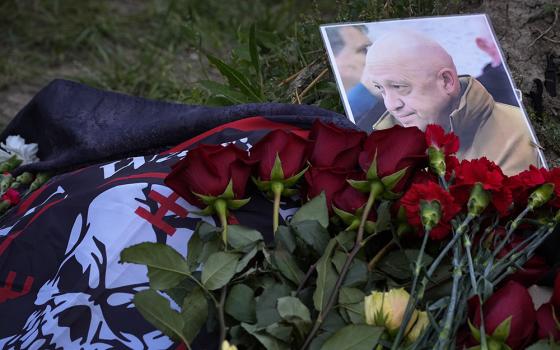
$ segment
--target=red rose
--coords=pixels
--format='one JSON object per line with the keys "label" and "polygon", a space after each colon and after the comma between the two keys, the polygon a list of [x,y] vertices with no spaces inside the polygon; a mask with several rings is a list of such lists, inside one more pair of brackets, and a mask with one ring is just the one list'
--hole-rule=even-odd
{"label": "red rose", "polygon": [[1,197],[0,199],[4,201],[8,201],[11,205],[15,205],[19,203],[20,199],[20,193],[16,190],[12,188],[9,188]]}
{"label": "red rose", "polygon": [[347,184],[346,180],[347,178],[347,173],[340,170],[329,168],[322,168],[312,167],[304,174],[307,184],[307,198],[311,199],[317,196],[324,191],[325,193],[327,204],[330,213],[332,213],[332,200],[334,194],[344,188]]}
{"label": "red rose", "polygon": [[266,181],[271,181],[271,174],[277,155],[279,156],[281,162],[284,178],[285,179],[289,178],[297,174],[304,169],[308,157],[310,141],[295,134],[281,129],[277,129],[270,132],[251,148],[250,153],[250,157],[251,161],[258,162],[258,172],[259,180]]}
{"label": "red rose", "polygon": [[[368,199],[368,195],[357,190],[351,186],[347,182],[343,189],[337,192],[333,197],[333,204],[336,208],[352,214],[356,214],[357,210],[361,208],[366,204]],[[369,220],[375,221],[376,213],[375,215],[375,210],[371,210],[368,216]]]}
{"label": "red rose", "polygon": [[456,153],[459,149],[459,139],[453,132],[446,134],[444,130],[441,126],[435,124],[431,124],[426,127],[425,134],[426,143],[428,147],[434,147],[435,149],[443,151],[445,155],[450,155]]}
{"label": "red rose", "polygon": [[537,335],[538,339],[548,339],[551,337],[556,341],[560,341],[560,330],[557,323],[558,318],[559,314],[556,308],[550,302],[544,304],[538,309],[536,313],[537,331]]}
{"label": "red rose", "polygon": [[358,165],[358,158],[363,142],[367,136],[365,132],[340,128],[332,124],[327,124],[322,122],[317,118],[312,127],[309,138],[314,142],[310,158],[310,162],[313,166],[322,167],[332,167],[347,170],[352,170]]}
{"label": "red rose", "polygon": [[560,341],[560,330],[557,322],[559,321],[560,313],[560,273],[557,273],[554,283],[554,289],[550,301],[539,308],[537,312],[537,317],[538,339],[548,339],[551,335],[555,340]]}
{"label": "red rose", "polygon": [[410,177],[416,170],[427,166],[426,147],[425,135],[421,130],[415,127],[406,128],[399,126],[395,126],[389,129],[381,130],[372,132],[368,137],[365,142],[363,150],[359,156],[359,164],[362,170],[367,173],[376,155],[377,155],[377,174],[379,179],[395,173],[406,168],[406,172],[402,179],[398,182],[392,191],[395,192],[402,192],[407,184]]}
{"label": "red rose", "polygon": [[427,182],[423,184],[419,183],[413,184],[401,199],[401,205],[405,208],[409,224],[417,228],[419,232],[423,233],[424,229],[421,217],[421,202],[427,202],[438,201],[440,210],[440,218],[437,224],[430,232],[430,238],[437,240],[443,239],[447,236],[451,229],[450,220],[460,211],[460,207],[455,203],[451,195],[437,184],[433,182]]}
{"label": "red rose", "polygon": [[194,193],[214,197],[223,194],[231,179],[234,194],[234,198],[238,199],[244,196],[247,183],[251,172],[251,168],[247,153],[231,143],[230,144],[224,147],[219,145],[201,145],[189,151],[184,159],[175,164],[170,174],[165,178],[164,183],[192,204],[200,207],[204,207],[204,203]]}
{"label": "red rose", "polygon": [[[532,300],[526,288],[514,281],[510,281],[506,285],[495,292],[490,297],[482,306],[486,334],[490,336],[496,336],[494,332],[498,326],[511,317],[510,331],[504,342],[514,350],[519,349],[523,349],[532,341],[532,337],[535,329],[536,313],[534,309]],[[481,320],[478,299],[475,297],[469,301],[469,314],[473,315],[470,320],[475,327],[479,329]]]}
{"label": "red rose", "polygon": [[455,167],[455,180],[453,184],[450,188],[450,191],[457,203],[464,207],[467,204],[474,185],[481,184],[483,189],[491,193],[491,202],[497,211],[502,215],[506,215],[512,202],[512,196],[509,188],[502,185],[506,177],[498,166],[493,162],[484,157],[483,158],[470,160],[463,160],[459,165]]}

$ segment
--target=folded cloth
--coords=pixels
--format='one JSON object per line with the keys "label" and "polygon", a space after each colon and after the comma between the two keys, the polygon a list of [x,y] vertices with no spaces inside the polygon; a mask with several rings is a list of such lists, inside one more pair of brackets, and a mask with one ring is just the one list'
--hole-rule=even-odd
{"label": "folded cloth", "polygon": [[54,80],[44,88],[17,114],[15,118],[0,135],[0,140],[5,140],[8,135],[21,135],[29,143],[38,143],[40,162],[21,167],[18,172],[28,171],[67,170],[102,161],[123,158],[127,156],[154,153],[223,124],[252,116],[264,116],[273,120],[280,120],[296,125],[304,126],[310,125],[315,117],[349,128],[357,128],[341,114],[312,106],[271,103],[247,104],[224,107],[212,107],[196,105],[188,105],[150,100],[114,92],[100,90],[67,80]]}
{"label": "folded cloth", "polygon": [[[121,249],[146,241],[168,244],[185,256],[189,239],[200,220],[215,223],[216,218],[199,216],[195,213],[200,210],[181,198],[163,183],[173,164],[185,156],[188,150],[201,143],[214,144],[233,143],[246,150],[272,129],[287,129],[305,137],[315,117],[348,127],[354,126],[339,115],[313,107],[276,104],[257,104],[218,108],[161,103],[97,90],[66,81],[55,81],[36,96],[2,135],[20,134],[29,142],[39,142],[41,162],[27,166],[28,170],[61,170],[96,163],[52,178],[42,187],[26,197],[0,220],[0,349],[47,349],[54,348],[77,349],[177,349],[181,348],[144,319],[131,302],[135,293],[149,287],[146,266],[131,264],[119,264]],[[232,219],[261,231],[268,241],[272,238],[271,221],[272,203],[253,189],[250,202],[235,213]],[[194,349],[216,349],[217,336],[199,336],[192,345]],[[299,202],[286,201],[281,204],[282,221],[293,213]],[[118,158],[124,153],[137,153],[132,158]],[[148,151],[165,147],[163,152]],[[164,146],[178,143],[172,148]]]}

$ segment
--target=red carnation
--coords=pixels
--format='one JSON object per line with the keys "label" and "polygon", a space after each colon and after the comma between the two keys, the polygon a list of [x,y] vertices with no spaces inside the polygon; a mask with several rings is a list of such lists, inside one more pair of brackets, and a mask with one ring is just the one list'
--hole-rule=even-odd
{"label": "red carnation", "polygon": [[202,208],[206,205],[196,194],[215,197],[222,195],[231,180],[234,198],[239,199],[244,196],[247,182],[251,172],[251,168],[247,153],[231,143],[230,144],[224,147],[220,145],[201,145],[189,151],[184,159],[175,164],[171,172],[164,180],[165,184],[192,204]]}
{"label": "red carnation", "polygon": [[459,139],[453,132],[446,134],[443,128],[439,125],[431,124],[426,127],[425,134],[426,143],[428,147],[434,147],[435,149],[443,151],[445,155],[449,155],[454,154],[459,150]]}
{"label": "red carnation", "polygon": [[450,191],[458,204],[465,207],[468,202],[474,185],[480,184],[483,190],[490,192],[491,198],[491,202],[498,212],[502,215],[506,214],[512,202],[512,196],[509,188],[502,185],[506,177],[502,171],[494,162],[490,161],[485,157],[482,158],[471,160],[463,160],[459,165],[455,167],[455,179],[454,184],[450,187]]}
{"label": "red carnation", "polygon": [[543,168],[537,168],[531,165],[529,169],[509,178],[506,182],[506,185],[510,190],[513,196],[513,202],[522,206],[526,204],[530,195],[541,185],[549,183],[554,186],[554,198],[547,203],[557,208],[560,208],[560,168],[554,168],[550,170]]}
{"label": "red carnation", "polygon": [[276,160],[277,154],[280,159],[284,180],[296,175],[305,168],[309,153],[310,141],[295,134],[281,129],[277,129],[270,132],[251,148],[250,153],[250,157],[251,161],[257,162],[259,180],[266,181],[271,181],[271,173]]}
{"label": "red carnation", "polygon": [[312,127],[309,138],[314,142],[310,158],[310,162],[312,166],[321,167],[331,167],[345,170],[346,171],[352,170],[358,165],[358,157],[361,150],[362,144],[367,135],[365,132],[348,129],[344,129],[332,124],[323,123],[317,118]]}
{"label": "red carnation", "polygon": [[[509,334],[505,335],[505,343],[514,350],[519,349],[524,349],[532,340],[533,333],[535,328],[536,315],[531,297],[525,287],[515,281],[510,281],[506,285],[495,292],[490,297],[482,306],[486,334],[495,338],[500,335],[495,334],[496,328],[510,318],[510,323]],[[470,320],[477,329],[480,328],[481,319],[480,314],[480,306],[477,298],[473,297],[469,302],[469,310]]]}
{"label": "red carnation", "polygon": [[0,199],[3,201],[8,201],[11,206],[16,205],[19,203],[20,199],[20,193],[16,190],[12,188],[9,188],[1,197]]}
{"label": "red carnation", "polygon": [[404,175],[391,191],[396,192],[402,192],[405,188],[411,176],[417,169],[424,168],[427,164],[425,135],[421,130],[415,127],[405,128],[397,125],[389,129],[381,130],[372,132],[368,137],[365,142],[363,150],[359,156],[359,164],[362,170],[367,173],[376,155],[377,175],[379,179],[395,173],[403,169],[407,169]]}
{"label": "red carnation", "polygon": [[409,224],[417,228],[420,232],[424,232],[421,216],[421,206],[422,202],[427,202],[438,201],[440,210],[440,218],[437,224],[430,232],[430,238],[437,240],[444,239],[450,231],[450,220],[460,211],[460,207],[455,203],[451,195],[437,184],[433,182],[428,182],[424,184],[413,184],[402,198],[401,203],[405,208]]}

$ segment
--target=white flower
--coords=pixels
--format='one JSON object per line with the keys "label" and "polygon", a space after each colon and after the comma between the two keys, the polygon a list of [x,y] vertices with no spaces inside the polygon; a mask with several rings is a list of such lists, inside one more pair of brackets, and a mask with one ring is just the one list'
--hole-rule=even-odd
{"label": "white flower", "polygon": [[0,143],[0,162],[4,161],[15,155],[17,158],[22,160],[22,165],[38,162],[39,158],[37,157],[38,147],[37,143],[26,144],[25,139],[18,135],[7,136],[6,143]]}

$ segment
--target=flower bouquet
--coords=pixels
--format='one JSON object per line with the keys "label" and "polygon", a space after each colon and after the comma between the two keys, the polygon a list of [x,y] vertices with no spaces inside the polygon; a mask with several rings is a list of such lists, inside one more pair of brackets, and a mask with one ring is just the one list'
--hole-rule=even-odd
{"label": "flower bouquet", "polygon": [[[527,289],[549,270],[535,251],[550,236],[560,218],[560,171],[532,168],[510,178],[486,158],[459,161],[454,155],[459,149],[459,141],[453,133],[447,134],[438,126],[429,125],[424,133],[417,128],[395,127],[368,135],[316,121],[308,137],[282,130],[271,131],[247,152],[234,145],[201,145],[191,149],[166,178],[166,184],[200,210],[200,215],[216,217],[219,228],[203,220],[190,238],[186,257],[164,244],[144,243],[123,249],[120,261],[147,265],[150,288],[136,293],[133,303],[145,318],[167,335],[189,347],[198,335],[213,339],[223,349],[440,349],[463,348],[497,349],[550,348],[560,337],[560,330],[555,311],[560,307],[560,279],[550,301],[536,311]],[[264,193],[274,205],[271,213],[263,213],[271,222],[274,239],[265,240],[261,232],[235,223],[235,211],[248,203],[250,189]],[[280,203],[287,198],[301,200],[301,207],[283,223],[280,217]]]}

